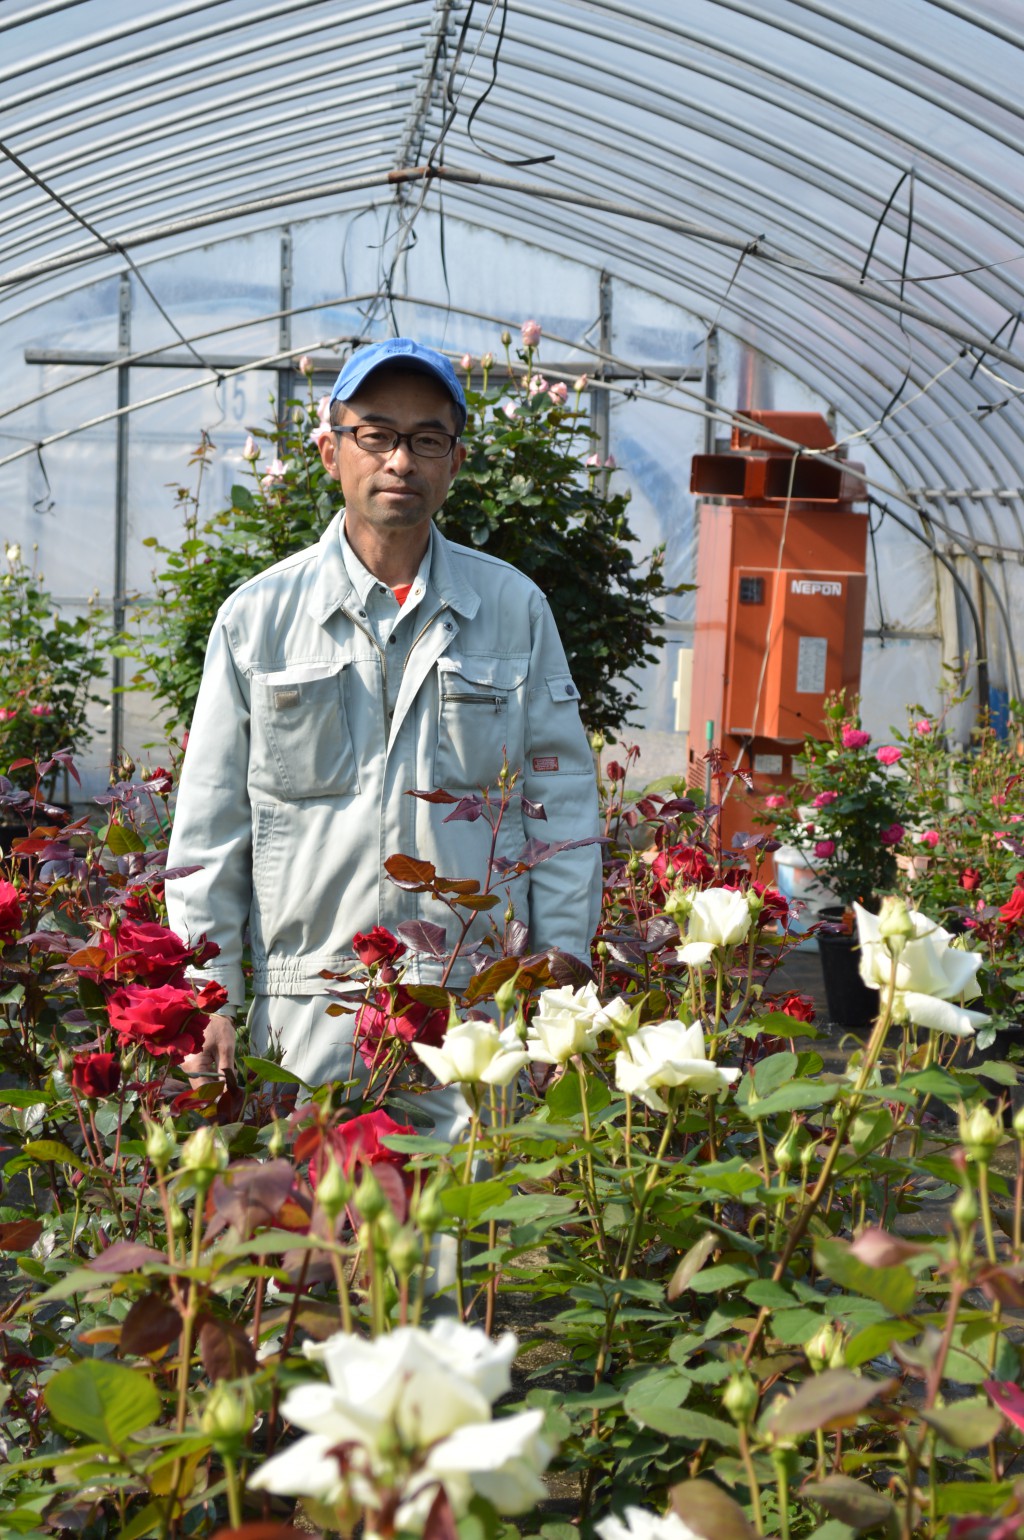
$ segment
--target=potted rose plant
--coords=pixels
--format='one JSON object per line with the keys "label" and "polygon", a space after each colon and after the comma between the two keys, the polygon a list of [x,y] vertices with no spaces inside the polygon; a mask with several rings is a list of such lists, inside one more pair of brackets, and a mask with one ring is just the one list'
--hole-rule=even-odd
{"label": "potted rose plant", "polygon": [[905,752],[898,743],[876,746],[860,724],[856,701],[848,703],[842,691],[825,701],[826,740],[810,739],[805,743],[802,780],[765,798],[778,837],[812,858],[822,880],[836,897],[836,909],[825,914],[836,923],[817,932],[830,1013],[839,1026],[862,1026],[873,1017],[878,1002],[859,980],[857,946],[853,931],[853,905],[876,911],[883,895],[898,886],[897,852],[907,833],[909,781],[896,769]]}

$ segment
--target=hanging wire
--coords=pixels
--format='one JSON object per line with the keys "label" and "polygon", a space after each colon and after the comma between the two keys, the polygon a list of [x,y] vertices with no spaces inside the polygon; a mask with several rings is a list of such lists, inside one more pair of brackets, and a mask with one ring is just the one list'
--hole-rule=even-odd
{"label": "hanging wire", "polygon": [[108,239],[88,220],[71,205],[5,143],[0,140],[0,151],[51,200],[61,208],[109,251],[124,260],[155,307],[179,340],[203,368],[211,369],[210,365],[199,355],[161,303],[126,248],[119,242]]}

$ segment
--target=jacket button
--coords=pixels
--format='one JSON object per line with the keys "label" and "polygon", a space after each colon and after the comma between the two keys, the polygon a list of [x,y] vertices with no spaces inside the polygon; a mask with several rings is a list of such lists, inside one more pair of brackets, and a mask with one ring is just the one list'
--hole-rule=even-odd
{"label": "jacket button", "polygon": [[443,627],[446,631],[450,631],[454,628],[451,622],[447,621],[443,623]]}
{"label": "jacket button", "polygon": [[565,687],[565,692],[567,696],[573,696],[575,692],[574,687],[571,683],[567,683]]}
{"label": "jacket button", "polygon": [[360,609],[357,613],[359,618],[366,618],[366,614],[365,610]]}

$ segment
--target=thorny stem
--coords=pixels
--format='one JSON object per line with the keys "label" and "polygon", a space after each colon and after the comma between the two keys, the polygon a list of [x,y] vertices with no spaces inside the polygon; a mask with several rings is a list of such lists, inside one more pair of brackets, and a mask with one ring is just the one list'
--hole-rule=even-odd
{"label": "thorny stem", "polygon": [[[645,1212],[659,1174],[659,1169],[676,1124],[675,1107],[673,1102],[666,1120],[658,1148],[640,1193],[636,1196],[633,1220],[619,1272],[619,1281],[625,1283],[641,1229]],[[616,1318],[623,1298],[623,1289],[617,1289],[606,1314],[605,1325],[595,1367],[594,1378],[595,1386],[600,1383],[606,1367]]]}
{"label": "thorny stem", "polygon": [[764,1535],[763,1515],[760,1488],[751,1452],[748,1427],[741,1425],[738,1432],[741,1455],[748,1482],[756,1531],[760,1535]]}
{"label": "thorny stem", "polygon": [[[805,1204],[793,1221],[788,1238],[772,1274],[773,1282],[781,1281],[790,1262],[804,1236],[831,1178],[833,1170],[848,1129],[859,1107],[862,1096],[881,1051],[891,1018],[895,991],[896,970],[893,966],[885,1003],[880,1012],[868,1043],[854,1088],[836,1124],[835,1136],[828,1150],[817,1180]],[[757,1348],[770,1312],[770,1307],[762,1307],[750,1336],[744,1355],[744,1363],[749,1364]]]}
{"label": "thorny stem", "polygon": [[581,1057],[577,1056],[575,1060],[580,1092],[585,1145],[584,1160],[584,1186],[586,1205],[590,1215],[599,1254],[603,1262],[607,1262],[607,1252],[605,1232],[597,1199],[592,1147],[592,1130],[587,1095],[587,1086],[585,1070]]}

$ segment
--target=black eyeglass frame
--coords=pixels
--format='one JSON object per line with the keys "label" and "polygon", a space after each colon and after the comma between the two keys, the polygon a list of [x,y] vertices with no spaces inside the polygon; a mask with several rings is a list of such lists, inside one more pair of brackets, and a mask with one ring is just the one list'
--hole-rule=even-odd
{"label": "black eyeglass frame", "polygon": [[[373,423],[361,423],[353,425],[332,426],[332,433],[351,435],[357,446],[367,453],[389,455],[403,443],[407,444],[411,452],[419,458],[442,459],[452,454],[460,441],[461,435],[448,433],[441,430],[427,429],[406,433]],[[439,453],[431,451],[426,452],[416,447],[415,440],[425,438],[435,439],[442,438],[448,440],[448,447]],[[385,447],[380,445],[371,447],[359,443],[359,433],[369,433],[388,436],[394,441]]]}

